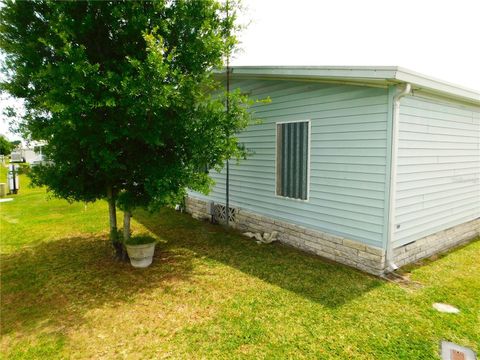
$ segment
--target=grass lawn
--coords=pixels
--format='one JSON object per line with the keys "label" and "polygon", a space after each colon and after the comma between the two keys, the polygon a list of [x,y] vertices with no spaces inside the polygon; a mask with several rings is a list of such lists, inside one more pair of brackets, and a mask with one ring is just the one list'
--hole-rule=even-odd
{"label": "grass lawn", "polygon": [[[423,265],[409,268],[407,274],[414,283],[402,285],[384,281],[343,266],[330,263],[279,244],[259,245],[233,231],[193,220],[188,215],[166,210],[156,214],[135,213],[133,227],[135,234],[149,233],[159,240],[152,267],[137,271],[128,265],[114,261],[107,238],[108,222],[106,204],[102,202],[87,205],[46,198],[45,190],[26,188],[27,178],[22,177],[21,190],[12,202],[0,204],[1,261],[1,333],[0,352],[5,359],[42,359],[71,358],[80,359],[239,358],[272,359],[298,358],[345,359],[438,359],[439,343],[443,338],[480,351],[480,242],[476,241],[434,261],[425,261]],[[432,308],[432,302],[447,302],[460,308],[460,314],[440,314]]]}

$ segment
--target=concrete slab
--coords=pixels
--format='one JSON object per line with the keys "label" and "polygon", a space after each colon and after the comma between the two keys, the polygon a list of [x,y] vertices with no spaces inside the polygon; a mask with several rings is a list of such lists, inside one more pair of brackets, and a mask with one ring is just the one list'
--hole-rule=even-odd
{"label": "concrete slab", "polygon": [[476,354],[473,350],[448,341],[441,341],[441,360],[477,360]]}

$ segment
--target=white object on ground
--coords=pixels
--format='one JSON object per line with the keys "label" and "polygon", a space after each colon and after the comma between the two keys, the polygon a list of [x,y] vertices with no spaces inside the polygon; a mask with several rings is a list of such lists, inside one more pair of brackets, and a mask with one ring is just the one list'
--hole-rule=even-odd
{"label": "white object on ground", "polygon": [[248,232],[243,233],[243,235],[248,237],[251,238],[255,238],[256,242],[259,244],[268,244],[278,240],[277,238],[278,234],[277,230],[272,232],[273,233],[263,233],[263,235],[259,232],[256,233]]}
{"label": "white object on ground", "polygon": [[149,266],[152,262],[156,243],[152,241],[152,243],[136,245],[126,245],[127,252],[130,259],[131,265],[136,268],[144,268]]}
{"label": "white object on ground", "polygon": [[477,358],[475,352],[471,349],[451,342],[445,341],[441,341],[441,359],[444,360],[462,359],[467,360],[476,360]]}
{"label": "white object on ground", "polygon": [[13,198],[3,198],[5,199],[0,199],[0,203],[5,202],[13,201]]}
{"label": "white object on ground", "polygon": [[263,238],[261,234],[259,233],[255,233],[255,234],[254,238],[258,241],[257,242],[261,243],[263,240]]}
{"label": "white object on ground", "polygon": [[433,306],[433,308],[440,312],[447,313],[459,313],[460,311],[459,309],[451,305],[443,303],[434,303]]}

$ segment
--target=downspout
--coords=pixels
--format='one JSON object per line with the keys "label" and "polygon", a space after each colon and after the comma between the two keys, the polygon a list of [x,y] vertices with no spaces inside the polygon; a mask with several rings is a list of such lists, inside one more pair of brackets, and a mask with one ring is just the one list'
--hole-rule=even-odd
{"label": "downspout", "polygon": [[394,263],[393,242],[395,231],[396,203],[396,189],[397,167],[398,142],[399,132],[400,102],[401,98],[411,93],[411,83],[406,83],[404,89],[400,91],[394,96],[393,101],[392,135],[390,170],[390,182],[389,205],[388,228],[388,232],[386,246],[386,271],[394,271],[398,269],[398,266]]}

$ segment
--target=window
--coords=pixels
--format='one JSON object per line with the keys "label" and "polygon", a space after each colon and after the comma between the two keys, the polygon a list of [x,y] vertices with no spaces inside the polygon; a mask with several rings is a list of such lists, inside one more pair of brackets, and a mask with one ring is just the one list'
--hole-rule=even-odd
{"label": "window", "polygon": [[308,189],[309,133],[309,121],[299,121],[301,122],[279,123],[277,125],[276,169],[276,195],[295,199],[308,200]]}

